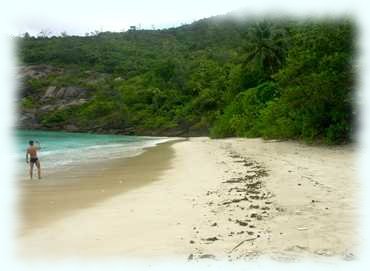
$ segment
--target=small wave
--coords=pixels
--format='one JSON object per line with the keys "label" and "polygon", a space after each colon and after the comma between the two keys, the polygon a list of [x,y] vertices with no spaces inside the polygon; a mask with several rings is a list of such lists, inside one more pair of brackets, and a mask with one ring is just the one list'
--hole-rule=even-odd
{"label": "small wave", "polygon": [[171,140],[166,138],[153,138],[147,137],[144,141],[143,139],[129,142],[127,141],[120,143],[116,143],[100,144],[92,146],[82,146],[78,148],[70,148],[54,150],[41,151],[39,156],[42,163],[43,168],[50,170],[62,169],[73,166],[72,167],[96,161],[128,157],[132,157],[143,153],[145,148],[152,147],[156,145]]}

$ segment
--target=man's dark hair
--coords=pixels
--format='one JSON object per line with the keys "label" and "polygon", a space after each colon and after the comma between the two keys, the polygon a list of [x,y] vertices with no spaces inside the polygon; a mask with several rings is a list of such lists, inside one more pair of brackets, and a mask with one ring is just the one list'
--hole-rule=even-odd
{"label": "man's dark hair", "polygon": [[34,145],[34,141],[32,140],[30,140],[29,143],[29,145],[32,145],[30,146]]}

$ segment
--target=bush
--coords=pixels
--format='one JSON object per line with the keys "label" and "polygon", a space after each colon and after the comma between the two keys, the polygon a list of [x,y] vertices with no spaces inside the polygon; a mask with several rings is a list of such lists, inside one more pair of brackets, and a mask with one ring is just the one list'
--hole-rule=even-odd
{"label": "bush", "polygon": [[279,91],[275,83],[271,82],[267,82],[260,85],[255,88],[252,88],[238,94],[234,100],[225,109],[224,113],[217,118],[211,130],[211,137],[217,137],[240,136],[255,137],[260,135],[260,131],[258,130],[257,125],[259,119],[260,111],[265,107],[267,102],[279,95]]}
{"label": "bush", "polygon": [[297,137],[298,133],[294,117],[290,115],[288,107],[284,105],[281,99],[277,98],[267,103],[266,107],[260,111],[260,115],[258,119],[256,127],[262,137],[267,138],[292,138]]}
{"label": "bush", "polygon": [[32,98],[28,97],[24,97],[23,99],[22,97],[21,103],[21,107],[24,108],[31,109],[36,107],[36,103],[35,102]]}
{"label": "bush", "polygon": [[71,109],[67,110],[57,110],[59,111],[50,112],[43,116],[41,120],[42,125],[43,125],[50,128],[66,124],[71,118],[72,114],[73,114]]}

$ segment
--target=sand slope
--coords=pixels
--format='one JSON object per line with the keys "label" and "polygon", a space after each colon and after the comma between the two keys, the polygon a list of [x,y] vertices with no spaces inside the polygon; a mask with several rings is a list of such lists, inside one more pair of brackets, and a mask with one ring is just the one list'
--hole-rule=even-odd
{"label": "sand slope", "polygon": [[[294,260],[303,257],[319,257],[335,255],[345,259],[351,259],[356,248],[357,202],[358,183],[354,166],[354,151],[349,146],[332,148],[307,146],[293,142],[266,142],[259,139],[239,139],[211,140],[207,138],[192,138],[188,140],[167,145],[174,153],[168,165],[148,183],[111,196],[85,207],[64,214],[61,218],[31,226],[19,239],[19,251],[21,256],[48,258],[83,257],[158,258],[162,259],[175,258],[182,260],[207,258],[228,259],[249,259],[263,255],[278,260]],[[115,170],[114,178],[135,181],[135,175],[125,176],[125,172]],[[145,175],[148,179],[151,175],[149,170]],[[114,167],[119,167],[119,163],[114,163]]]}

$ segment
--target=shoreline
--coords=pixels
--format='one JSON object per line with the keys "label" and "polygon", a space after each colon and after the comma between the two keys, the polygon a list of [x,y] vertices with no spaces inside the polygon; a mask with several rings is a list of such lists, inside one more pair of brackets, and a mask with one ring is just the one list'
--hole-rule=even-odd
{"label": "shoreline", "polygon": [[[72,154],[73,159],[65,155],[65,154],[74,150],[73,148],[55,149],[47,150],[43,148],[40,155],[42,171],[47,174],[42,174],[44,178],[51,174],[53,176],[61,172],[72,170],[81,167],[88,167],[94,164],[98,165],[107,161],[113,161],[117,159],[121,159],[133,157],[142,154],[147,149],[166,142],[179,140],[183,140],[186,138],[176,137],[161,137],[139,136],[131,136],[111,134],[100,134],[73,132],[61,132],[69,136],[69,134],[86,136],[84,135],[101,136],[112,136],[112,142],[108,141],[94,145],[77,146],[75,149],[79,151]],[[20,181],[30,181],[28,174],[29,166],[24,163],[23,152],[21,153],[17,153],[17,170],[16,179]],[[54,132],[58,137],[59,131],[35,130],[16,130],[20,133],[20,137],[26,142],[29,140],[22,133]],[[115,151],[112,158],[112,152],[107,151],[113,145],[118,146],[122,150]],[[131,138],[132,142],[116,141],[119,137]],[[66,163],[54,163],[60,160],[66,159]],[[97,155],[100,151],[101,149],[102,151],[101,155]],[[26,135],[31,138],[35,135]],[[95,154],[91,155],[93,148]],[[81,157],[79,153],[85,153]],[[36,137],[40,135],[37,133]]]}
{"label": "shoreline", "polygon": [[[44,212],[36,212],[37,206],[32,200],[27,205],[30,209],[23,211],[35,214],[26,220],[32,225],[19,236],[20,255],[29,258],[80,258],[113,257],[142,259],[147,258],[174,258],[182,261],[212,258],[228,260],[251,259],[264,256],[280,261],[293,261],[303,258],[319,258],[332,256],[347,260],[355,258],[358,241],[357,227],[358,199],[359,184],[355,178],[354,150],[351,146],[329,147],[308,146],[293,142],[283,142],[236,138],[219,140],[212,140],[208,138],[190,138],[179,142],[168,142],[150,149],[128,161],[129,165],[115,164],[108,169],[110,175],[93,177],[94,172],[87,176],[89,186],[78,183],[79,190],[67,189],[68,195],[61,197],[60,211],[57,219],[47,216],[56,209],[38,205]],[[60,187],[54,190],[37,191],[47,196],[60,194]],[[86,189],[96,189],[90,196],[80,192]],[[41,200],[38,194],[29,194],[29,199]],[[126,174],[124,185],[118,182],[123,179],[121,174]],[[129,184],[134,185],[128,189],[121,187]],[[74,211],[62,211],[67,208]]]}
{"label": "shoreline", "polygon": [[[173,154],[167,146],[174,144],[183,139],[177,139],[159,143],[153,146],[143,147],[143,152],[138,155],[101,161],[88,165],[80,165],[75,167],[67,172],[63,171],[58,171],[51,173],[42,179],[38,180],[21,179],[18,183],[20,189],[18,207],[20,220],[27,221],[20,226],[20,235],[24,235],[28,231],[45,226],[48,223],[58,219],[71,212],[89,207],[100,201],[118,194],[126,192],[146,184],[155,180],[161,171],[168,167],[169,162]],[[152,168],[146,164],[155,160],[159,152],[161,157]],[[146,175],[141,173],[145,172],[139,168],[145,166]],[[153,174],[152,178],[148,178],[148,174]]]}

